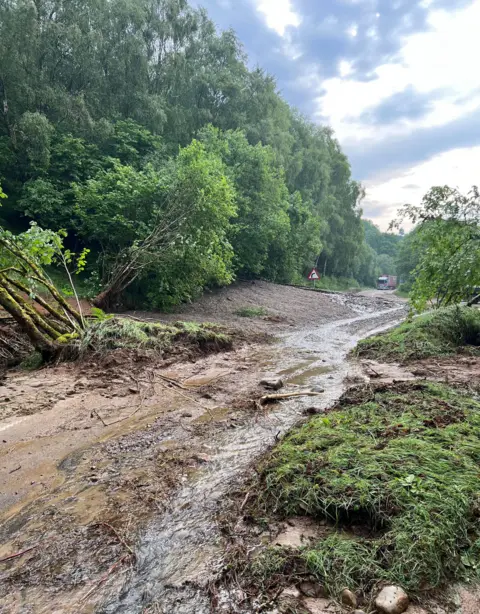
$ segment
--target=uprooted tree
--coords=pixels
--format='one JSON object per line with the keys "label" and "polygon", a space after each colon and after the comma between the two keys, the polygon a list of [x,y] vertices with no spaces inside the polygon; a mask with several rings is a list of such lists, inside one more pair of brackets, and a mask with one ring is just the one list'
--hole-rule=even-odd
{"label": "uprooted tree", "polygon": [[[73,254],[63,248],[63,234],[39,228],[35,223],[28,231],[19,235],[15,235],[0,227],[0,306],[15,320],[22,332],[26,334],[35,349],[40,352],[44,361],[52,360],[65,345],[81,337],[85,329],[85,322],[77,296],[77,309],[73,308],[57,289],[45,272],[44,266],[52,264],[62,264],[65,268],[76,297],[69,267],[74,258]],[[78,259],[78,267],[83,268],[86,254],[82,253]]]}
{"label": "uprooted tree", "polygon": [[475,186],[466,196],[455,189],[445,186],[432,188],[425,196],[419,206],[406,205],[400,210],[398,220],[393,224],[400,225],[407,219],[417,225],[412,238],[412,248],[415,253],[416,267],[413,272],[414,281],[411,296],[412,303],[418,310],[423,309],[429,301],[436,307],[442,307],[468,299],[473,302],[478,298],[476,289],[480,286],[480,192]]}

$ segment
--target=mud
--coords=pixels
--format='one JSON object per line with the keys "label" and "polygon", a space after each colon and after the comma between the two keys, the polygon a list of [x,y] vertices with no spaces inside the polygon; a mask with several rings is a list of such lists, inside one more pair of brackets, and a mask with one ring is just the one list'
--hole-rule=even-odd
{"label": "mud", "polygon": [[[238,425],[235,430],[219,432],[211,443],[214,450],[211,460],[175,497],[167,513],[153,522],[141,537],[137,568],[122,588],[119,595],[113,597],[99,610],[104,613],[129,613],[142,612],[146,605],[155,606],[159,612],[174,612],[180,614],[206,614],[211,611],[207,588],[221,562],[221,539],[215,519],[225,496],[251,464],[252,460],[271,445],[294,424],[300,420],[312,401],[307,398],[299,401],[283,403],[269,413],[258,414]],[[331,374],[321,373],[308,380],[309,387],[320,386],[326,390],[325,396],[319,399],[318,406],[324,409],[333,403],[343,391],[345,377],[356,368],[345,362],[346,355],[360,337],[367,333],[390,325],[401,318],[403,312],[398,307],[376,315],[364,315],[319,327],[312,331],[299,331],[283,337],[276,368],[265,375],[271,376],[288,367],[282,363],[281,354],[287,354],[289,360],[301,361],[309,353],[319,354],[318,366],[323,368],[325,360],[331,370]]]}
{"label": "mud", "polygon": [[[0,613],[139,612],[210,612],[207,588],[220,561],[220,540],[215,517],[228,490],[241,479],[253,460],[301,418],[312,402],[307,398],[258,411],[255,401],[265,392],[257,385],[261,379],[281,374],[297,379],[298,383],[286,382],[286,391],[319,386],[327,391],[316,403],[321,410],[334,402],[343,390],[345,377],[362,377],[357,368],[345,362],[346,355],[358,339],[403,317],[402,305],[395,302],[379,314],[377,298],[363,297],[350,308],[324,295],[292,289],[294,300],[285,300],[284,312],[277,309],[286,290],[260,284],[261,299],[275,301],[279,319],[250,323],[245,328],[274,331],[278,341],[273,344],[249,344],[227,353],[174,364],[129,363],[115,360],[108,366],[99,363],[81,367],[57,367],[29,374],[9,374],[0,393],[1,530],[0,559],[28,550],[25,554],[0,563]],[[197,312],[198,319],[215,319],[217,296]],[[250,288],[246,285],[238,301],[244,303]],[[291,318],[295,329],[284,323]]]}

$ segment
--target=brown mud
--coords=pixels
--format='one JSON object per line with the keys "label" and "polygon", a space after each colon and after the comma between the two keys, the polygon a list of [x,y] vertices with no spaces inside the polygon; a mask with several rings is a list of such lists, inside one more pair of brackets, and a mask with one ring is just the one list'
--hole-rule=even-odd
{"label": "brown mud", "polygon": [[[317,385],[327,390],[318,407],[325,407],[341,394],[344,379],[356,370],[345,362],[346,353],[360,336],[402,318],[402,303],[374,297],[344,298],[260,283],[240,285],[204,300],[194,318],[239,326],[242,340],[233,351],[201,357],[183,353],[172,359],[155,363],[151,356],[111,355],[107,361],[94,359],[86,363],[52,367],[34,372],[9,372],[0,388],[0,613],[137,612],[159,612],[209,612],[206,587],[213,576],[220,543],[214,513],[231,483],[283,432],[299,420],[313,399],[292,401],[258,412],[255,402],[264,392],[258,382],[264,377],[283,373],[287,392]],[[256,304],[272,312],[272,319],[248,319],[233,315],[239,305],[246,306],[251,292]],[[231,305],[231,314],[217,318],[222,301]],[[279,338],[278,343],[266,343],[260,332]],[[253,331],[260,342],[245,342]],[[181,317],[192,319],[194,306]]]}

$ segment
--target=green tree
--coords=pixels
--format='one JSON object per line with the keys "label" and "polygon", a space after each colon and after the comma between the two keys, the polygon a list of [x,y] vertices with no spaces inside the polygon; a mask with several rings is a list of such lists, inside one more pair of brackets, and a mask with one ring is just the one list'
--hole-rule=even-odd
{"label": "green tree", "polygon": [[437,307],[459,302],[480,285],[480,194],[476,186],[465,196],[456,189],[446,186],[432,188],[425,196],[420,206],[406,205],[400,212],[397,226],[406,218],[418,226],[412,236],[412,248],[419,261],[413,273],[414,281],[411,296],[412,303],[418,309],[423,309],[430,300]]}

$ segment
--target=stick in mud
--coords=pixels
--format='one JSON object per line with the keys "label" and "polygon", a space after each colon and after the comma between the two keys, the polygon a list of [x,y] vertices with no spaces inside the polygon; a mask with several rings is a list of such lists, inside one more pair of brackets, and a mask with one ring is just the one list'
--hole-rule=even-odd
{"label": "stick in mud", "polygon": [[259,402],[260,406],[264,406],[270,402],[274,402],[296,397],[307,396],[321,396],[323,393],[311,391],[303,391],[305,392],[283,393],[267,395],[262,397]]}

